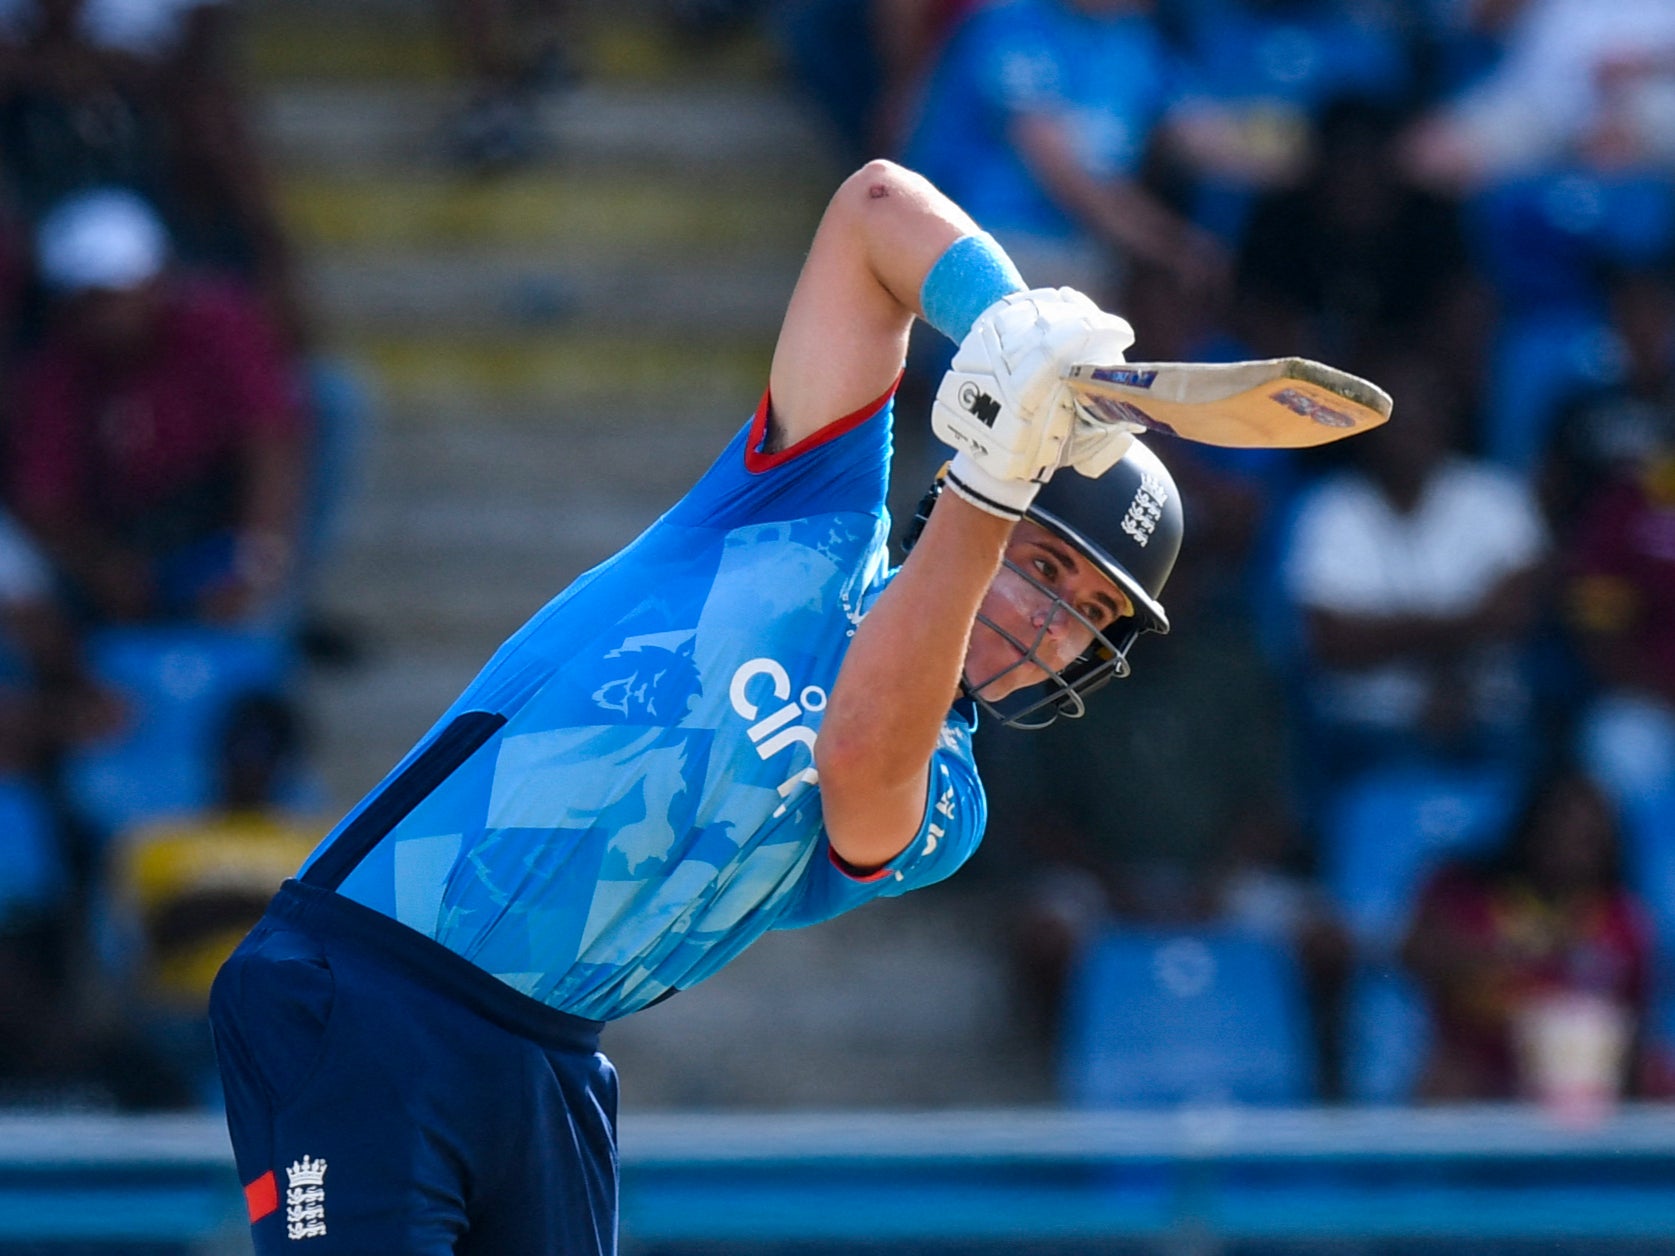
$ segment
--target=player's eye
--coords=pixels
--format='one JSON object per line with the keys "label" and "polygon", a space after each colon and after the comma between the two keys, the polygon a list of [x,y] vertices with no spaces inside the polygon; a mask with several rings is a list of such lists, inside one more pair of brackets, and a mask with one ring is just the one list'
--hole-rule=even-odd
{"label": "player's eye", "polygon": [[1034,560],[1034,565],[1043,578],[1049,581],[1056,579],[1058,574],[1058,566],[1050,557],[1037,555]]}

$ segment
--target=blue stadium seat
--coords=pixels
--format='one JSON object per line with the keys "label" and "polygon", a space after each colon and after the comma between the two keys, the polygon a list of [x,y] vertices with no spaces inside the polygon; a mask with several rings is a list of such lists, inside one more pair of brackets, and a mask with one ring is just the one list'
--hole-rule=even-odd
{"label": "blue stadium seat", "polygon": [[1488,397],[1482,422],[1482,450],[1491,461],[1525,475],[1534,474],[1553,435],[1553,428],[1567,398],[1580,391],[1599,388],[1612,380],[1619,348],[1601,316],[1591,310],[1557,310],[1510,317],[1502,321],[1491,355]]}
{"label": "blue stadium seat", "polygon": [[1346,1098],[1353,1103],[1389,1105],[1411,1103],[1432,1042],[1432,1026],[1418,985],[1394,960],[1362,963],[1352,975],[1343,1010],[1343,1084]]}
{"label": "blue stadium seat", "polygon": [[1475,254],[1497,292],[1504,311],[1492,353],[1482,434],[1482,450],[1491,459],[1519,471],[1530,472],[1542,454],[1561,404],[1572,391],[1609,382],[1620,367],[1620,349],[1609,329],[1599,271],[1601,261],[1654,266],[1675,241],[1675,188],[1661,172],[1633,168],[1613,173],[1564,168],[1497,182],[1468,205]]}
{"label": "blue stadium seat", "polygon": [[1423,879],[1443,860],[1487,851],[1499,840],[1516,798],[1516,775],[1501,769],[1468,770],[1416,764],[1375,771],[1344,787],[1328,807],[1324,826],[1323,879],[1347,925],[1362,947],[1381,954],[1399,943]]}
{"label": "blue stadium seat", "polygon": [[1258,935],[1230,930],[1151,931],[1119,929],[1102,934],[1086,950],[1072,979],[1067,1002],[1061,1061],[1061,1090],[1067,1103],[1087,1107],[1153,1107],[1192,1104],[1299,1104],[1314,1100],[1318,1089],[1301,974],[1288,948]]}
{"label": "blue stadium seat", "polygon": [[236,697],[254,691],[285,693],[295,664],[289,641],[275,633],[194,626],[110,628],[93,636],[88,643],[92,671],[129,704],[129,721],[117,736],[75,752],[66,764],[65,780],[72,809],[104,837],[137,820],[199,809],[214,801],[215,737],[220,722]]}

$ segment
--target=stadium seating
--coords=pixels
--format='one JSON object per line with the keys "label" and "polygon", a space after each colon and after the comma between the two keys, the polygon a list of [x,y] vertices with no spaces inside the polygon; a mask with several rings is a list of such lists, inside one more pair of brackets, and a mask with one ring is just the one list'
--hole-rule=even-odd
{"label": "stadium seating", "polygon": [[1340,793],[1329,813],[1325,828],[1322,876],[1362,956],[1347,993],[1344,1014],[1344,1082],[1348,1098],[1356,1102],[1401,1103],[1409,1098],[1424,1056],[1429,1025],[1411,982],[1401,970],[1395,956],[1423,881],[1442,860],[1486,851],[1499,839],[1514,799],[1515,783],[1504,773],[1410,765],[1369,774]]}
{"label": "stadium seating", "polygon": [[1502,770],[1449,769],[1417,763],[1371,772],[1342,790],[1331,804],[1325,820],[1322,877],[1354,937],[1366,948],[1377,953],[1398,944],[1423,879],[1444,859],[1487,851],[1499,838],[1515,797],[1516,780]]}
{"label": "stadium seating", "polygon": [[1066,1103],[1087,1107],[1305,1103],[1316,1097],[1316,1069],[1307,1040],[1307,1017],[1301,975],[1289,949],[1262,936],[1230,930],[1156,931],[1120,930],[1107,931],[1088,947],[1074,974],[1067,1002],[1061,1061],[1061,1089]]}
{"label": "stadium seating", "polygon": [[129,717],[120,733],[71,755],[65,773],[68,800],[78,817],[103,836],[138,820],[199,809],[214,801],[213,740],[220,720],[237,696],[254,691],[284,692],[294,662],[288,641],[271,633],[191,626],[106,629],[88,642],[93,672],[129,705]]}

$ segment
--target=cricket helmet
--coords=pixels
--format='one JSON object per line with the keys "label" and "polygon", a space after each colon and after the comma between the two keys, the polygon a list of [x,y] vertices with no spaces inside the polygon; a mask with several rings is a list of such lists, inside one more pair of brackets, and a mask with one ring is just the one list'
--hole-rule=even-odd
{"label": "cricket helmet", "polygon": [[[1129,597],[1135,613],[1100,630],[1035,575],[1007,559],[1005,566],[1052,602],[1054,613],[1077,619],[1094,634],[1089,650],[1061,669],[1055,669],[1035,653],[1049,631],[1044,624],[1033,641],[1018,640],[980,611],[976,621],[1007,638],[1020,652],[1020,658],[994,677],[961,679],[965,694],[1010,728],[1043,729],[1060,717],[1078,718],[1085,713],[1085,696],[1130,672],[1128,653],[1142,632],[1168,633],[1170,624],[1160,596],[1179,553],[1185,526],[1179,492],[1170,473],[1156,454],[1136,439],[1121,459],[1097,480],[1064,468],[1041,489],[1024,515],[1068,544]],[[1046,672],[1045,691],[1036,685],[998,700],[985,699],[980,692],[1013,668],[1032,665]],[[916,541],[944,485],[940,475],[922,500],[903,542],[908,549]]]}

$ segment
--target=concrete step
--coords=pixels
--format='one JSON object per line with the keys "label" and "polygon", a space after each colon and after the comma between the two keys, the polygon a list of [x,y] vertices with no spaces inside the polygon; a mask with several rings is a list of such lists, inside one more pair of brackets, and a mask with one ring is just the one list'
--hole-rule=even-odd
{"label": "concrete step", "polygon": [[[571,402],[710,400],[733,411],[759,392],[769,347],[809,237],[839,172],[787,155],[812,143],[783,101],[760,91],[601,91],[579,130],[593,155],[572,166],[540,166],[492,181],[462,177],[422,150],[437,93],[406,88],[283,89],[263,115],[277,141],[281,210],[298,243],[304,278],[330,342],[374,371],[394,404],[471,406],[479,399],[563,407]],[[677,159],[688,148],[709,155],[693,163]],[[752,147],[775,158],[747,164]],[[620,142],[629,155],[619,163],[608,156]]]}
{"label": "concrete step", "polygon": [[[247,10],[241,35],[243,61],[255,83],[447,83],[458,78],[459,65],[441,26],[442,5],[423,0],[272,0]],[[701,41],[684,38],[659,0],[582,0],[569,6],[575,13],[572,62],[586,80],[678,83],[772,79],[777,72],[778,57],[768,38],[755,29],[743,29]]]}
{"label": "concrete step", "polygon": [[825,172],[802,166],[785,172],[769,170],[721,181],[675,167],[655,172],[620,171],[584,177],[574,172],[533,170],[491,181],[466,179],[435,170],[418,170],[394,179],[385,172],[281,172],[277,188],[281,215],[305,251],[317,246],[395,248],[443,252],[468,246],[543,246],[581,257],[624,256],[652,260],[750,250],[796,251],[804,245],[835,180]]}
{"label": "concrete step", "polygon": [[[543,138],[541,160],[570,172],[597,168],[678,171],[687,176],[818,165],[825,146],[824,135],[778,83],[740,82],[687,83],[663,87],[613,81],[588,83],[542,103],[534,112]],[[445,83],[285,83],[262,92],[255,119],[272,160],[286,170],[367,174],[389,169],[445,168],[444,130],[461,100],[461,88]]]}
{"label": "concrete step", "polygon": [[700,412],[748,413],[762,394],[771,358],[772,341],[707,343],[699,336],[659,340],[578,330],[512,333],[486,326],[471,334],[345,335],[336,338],[338,349],[371,372],[390,405],[400,414],[419,408],[468,414],[484,405],[543,406],[556,422],[566,422],[580,409],[622,404],[635,408],[665,408],[673,417]]}
{"label": "concrete step", "polygon": [[705,254],[674,264],[572,256],[561,250],[500,247],[460,248],[441,254],[391,250],[320,248],[308,253],[302,278],[325,327],[339,335],[420,336],[472,335],[491,328],[498,334],[548,335],[554,333],[682,341],[720,347],[732,344],[760,345],[773,337],[794,284],[800,259],[786,252],[723,258]]}

